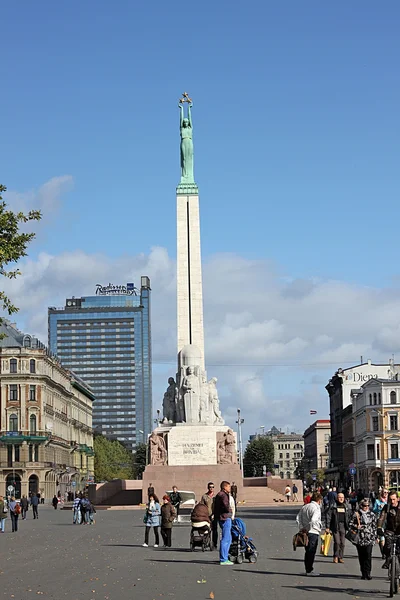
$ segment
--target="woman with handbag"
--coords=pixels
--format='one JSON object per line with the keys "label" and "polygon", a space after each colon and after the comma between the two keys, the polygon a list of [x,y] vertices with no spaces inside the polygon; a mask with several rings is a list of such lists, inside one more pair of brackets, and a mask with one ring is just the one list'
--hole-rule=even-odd
{"label": "woman with handbag", "polygon": [[359,508],[356,512],[353,518],[350,529],[346,537],[356,545],[362,575],[361,579],[371,580],[372,558],[372,551],[377,538],[377,524],[376,516],[370,508],[370,503],[369,499],[363,499],[359,504]]}
{"label": "woman with handbag", "polygon": [[163,540],[164,544],[164,548],[170,548],[171,546],[172,528],[174,520],[176,517],[176,513],[175,509],[171,503],[169,495],[163,495],[163,504],[161,508],[161,533]]}
{"label": "woman with handbag", "polygon": [[144,517],[145,529],[145,541],[142,547],[148,547],[149,539],[150,527],[154,529],[155,542],[154,547],[158,549],[159,543],[159,528],[160,524],[161,508],[157,496],[154,494],[149,497],[149,501],[146,508],[146,512]]}
{"label": "woman with handbag", "polygon": [[6,499],[2,496],[0,496],[0,532],[4,533],[5,531],[5,521],[8,515],[8,508]]}

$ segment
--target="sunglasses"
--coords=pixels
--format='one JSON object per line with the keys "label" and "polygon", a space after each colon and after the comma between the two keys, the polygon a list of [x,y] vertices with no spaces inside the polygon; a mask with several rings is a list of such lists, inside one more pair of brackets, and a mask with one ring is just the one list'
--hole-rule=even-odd
{"label": "sunglasses", "polygon": [[214,486],[209,486],[209,489],[214,489]]}

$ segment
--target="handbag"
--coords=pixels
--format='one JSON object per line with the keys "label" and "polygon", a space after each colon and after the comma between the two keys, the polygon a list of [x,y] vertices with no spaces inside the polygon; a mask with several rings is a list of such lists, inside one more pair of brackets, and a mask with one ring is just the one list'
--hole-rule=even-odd
{"label": "handbag", "polygon": [[333,537],[331,533],[325,533],[320,536],[321,538],[321,546],[320,551],[321,555],[326,556],[324,557],[328,556],[330,547],[332,540]]}
{"label": "handbag", "polygon": [[293,538],[293,550],[296,551],[297,547],[306,547],[308,544],[308,536],[306,532],[304,531],[300,531],[294,535]]}
{"label": "handbag", "polygon": [[358,522],[358,528],[354,528],[354,526],[350,527],[346,533],[345,535],[346,539],[352,543],[352,544],[356,545],[359,543],[360,539],[360,534],[359,530],[360,526],[360,519],[358,513],[356,513],[356,517]]}

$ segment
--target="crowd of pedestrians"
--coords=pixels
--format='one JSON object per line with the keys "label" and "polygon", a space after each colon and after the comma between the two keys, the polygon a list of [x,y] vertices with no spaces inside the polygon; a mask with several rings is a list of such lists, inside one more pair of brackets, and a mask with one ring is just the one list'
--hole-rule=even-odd
{"label": "crowd of pedestrians", "polygon": [[344,556],[346,540],[350,541],[356,547],[362,579],[371,580],[373,546],[378,543],[382,557],[384,561],[382,568],[388,570],[394,535],[400,535],[400,505],[397,491],[389,492],[385,489],[381,489],[378,496],[371,494],[367,497],[360,489],[355,493],[347,493],[331,488],[324,495],[319,491],[309,492],[305,497],[303,506],[297,516],[297,521],[300,533],[305,534],[305,555],[304,560],[306,575],[315,577],[320,575],[314,571],[314,562],[319,540],[321,534],[332,534],[333,540],[333,563],[339,564],[344,562]]}
{"label": "crowd of pedestrians", "polygon": [[[191,516],[192,524],[201,527],[205,526],[209,527],[211,534],[211,549],[218,549],[218,527],[221,531],[220,552],[220,565],[233,565],[228,556],[231,540],[231,533],[232,521],[235,517],[237,496],[237,487],[233,481],[232,485],[226,481],[222,481],[219,492],[215,495],[215,486],[213,482],[208,483],[207,490],[193,509]],[[145,539],[142,547],[149,547],[151,529],[153,530],[154,538],[154,547],[158,549],[160,542],[159,532],[160,528],[163,542],[163,548],[172,548],[172,528],[179,515],[179,509],[182,502],[182,497],[176,486],[172,486],[172,493],[163,495],[161,504],[155,492],[154,487],[150,482],[147,492],[148,500],[143,520],[145,527]]]}

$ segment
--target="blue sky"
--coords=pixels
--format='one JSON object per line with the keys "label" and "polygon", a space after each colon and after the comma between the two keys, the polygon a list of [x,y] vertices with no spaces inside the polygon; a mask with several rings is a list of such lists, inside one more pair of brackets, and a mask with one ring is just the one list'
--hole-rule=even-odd
{"label": "blue sky", "polygon": [[[165,248],[172,260],[175,255],[175,187],[179,179],[178,97],[186,89],[194,99],[195,173],[201,196],[203,257],[207,263],[220,253],[233,253],[245,260],[264,263],[284,282],[340,280],[344,285],[373,288],[375,294],[386,288],[397,297],[399,271],[395,248],[399,210],[399,128],[400,84],[398,72],[400,3],[359,1],[345,3],[249,1],[236,6],[229,2],[175,3],[90,0],[82,3],[22,1],[2,6],[0,113],[2,117],[0,156],[1,180],[9,189],[33,198],[43,184],[55,177],[72,177],[51,224],[32,247],[32,260],[44,252],[56,257],[75,250],[90,254],[102,253],[114,261],[124,256],[148,255],[153,246]],[[240,302],[246,301],[246,270],[232,290]],[[297,377],[285,377],[290,393],[296,393]]]}

